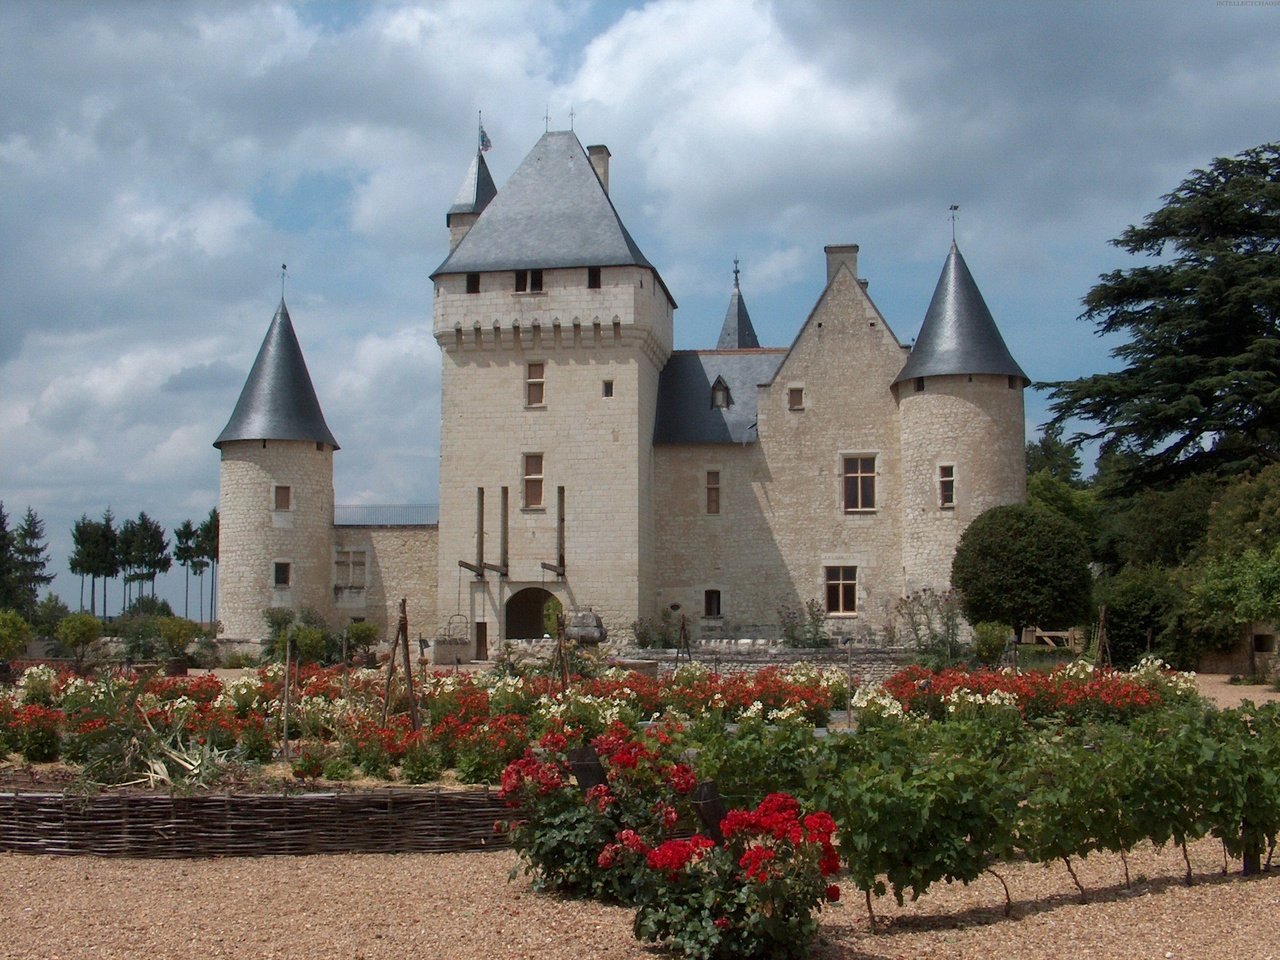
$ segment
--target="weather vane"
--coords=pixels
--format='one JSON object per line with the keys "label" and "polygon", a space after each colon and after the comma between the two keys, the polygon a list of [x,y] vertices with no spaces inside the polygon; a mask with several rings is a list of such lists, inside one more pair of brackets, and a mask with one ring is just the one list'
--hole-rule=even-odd
{"label": "weather vane", "polygon": [[572,132],[574,128],[574,123],[576,116],[576,114],[571,104],[571,107],[569,112],[570,124],[570,128]]}
{"label": "weather vane", "polygon": [[734,266],[733,272],[734,280],[734,288],[739,289],[739,259],[736,254],[733,262]]}
{"label": "weather vane", "polygon": [[285,289],[285,281],[287,277],[287,265],[282,263],[280,275],[281,281],[281,298],[284,299]]}
{"label": "weather vane", "polygon": [[953,244],[955,241],[955,226],[957,218],[957,214],[960,208],[958,204],[952,204],[949,206],[952,236]]}
{"label": "weather vane", "polygon": [[549,125],[550,121],[549,110],[549,104],[548,104],[544,113],[544,132],[549,132]]}

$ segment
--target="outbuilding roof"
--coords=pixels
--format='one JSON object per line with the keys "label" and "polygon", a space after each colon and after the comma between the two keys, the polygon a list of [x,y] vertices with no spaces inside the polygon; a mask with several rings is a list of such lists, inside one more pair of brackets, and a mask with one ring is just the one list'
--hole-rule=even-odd
{"label": "outbuilding roof", "polygon": [[[765,348],[724,351],[674,351],[660,375],[654,444],[715,443],[746,443],[756,441],[757,387],[770,381],[786,354],[786,350]],[[712,389],[719,379],[729,389],[728,407],[720,408],[713,404]]]}
{"label": "outbuilding roof", "polygon": [[725,319],[717,344],[717,350],[728,350],[758,348],[760,345],[740,289],[737,261],[735,260],[733,289]]}
{"label": "outbuilding roof", "polygon": [[242,440],[301,440],[321,442],[338,449],[338,444],[327,426],[285,303],[282,298],[229,421],[213,445],[220,448],[223,443]]}
{"label": "outbuilding roof", "polygon": [[898,383],[919,377],[961,374],[997,374],[1019,377],[1028,385],[1030,380],[1012,357],[986,304],[957,246],[953,242],[917,339],[906,363],[894,382]]}

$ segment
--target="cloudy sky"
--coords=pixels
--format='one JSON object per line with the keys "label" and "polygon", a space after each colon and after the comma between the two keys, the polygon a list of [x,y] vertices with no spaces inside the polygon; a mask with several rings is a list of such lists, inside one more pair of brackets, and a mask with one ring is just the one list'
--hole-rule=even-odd
{"label": "cloudy sky", "polygon": [[[169,529],[217,504],[218,456],[211,444],[229,416],[280,295],[280,264],[288,263],[287,298],[327,420],[340,443],[336,481],[338,503],[430,503],[436,501],[439,355],[430,333],[431,273],[448,252],[444,216],[474,151],[479,110],[494,147],[486,157],[500,187],[549,123],[611,148],[611,195],[629,229],[677,298],[677,347],[712,347],[727,304],[734,256],[741,257],[743,292],[763,343],[788,345],[823,286],[823,244],[857,242],[873,299],[904,342],[916,335],[950,242],[949,204],[960,204],[957,239],[1015,356],[1037,382],[1070,378],[1107,368],[1109,348],[1079,319],[1080,299],[1101,272],[1129,262],[1107,242],[1151,210],[1194,167],[1280,136],[1280,7],[1210,1],[978,3],[705,0],[385,3],[8,2],[0,8],[0,499],[12,517],[31,505],[47,522],[60,594],[76,605],[80,583],[65,572],[70,526],[79,515],[150,513]],[[1028,394],[1028,436],[1044,418],[1044,396]],[[173,572],[164,591],[181,602],[182,574]]]}

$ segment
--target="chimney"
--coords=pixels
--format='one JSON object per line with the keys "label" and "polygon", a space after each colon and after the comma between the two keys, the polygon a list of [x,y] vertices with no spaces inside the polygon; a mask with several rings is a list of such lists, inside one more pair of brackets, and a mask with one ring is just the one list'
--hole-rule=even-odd
{"label": "chimney", "polygon": [[592,145],[587,148],[588,155],[592,166],[602,185],[607,195],[609,191],[609,164],[610,152],[606,145]]}
{"label": "chimney", "polygon": [[843,245],[831,245],[824,247],[827,260],[827,283],[830,283],[842,264],[847,264],[852,275],[857,279],[857,257],[860,247],[856,244],[845,244]]}

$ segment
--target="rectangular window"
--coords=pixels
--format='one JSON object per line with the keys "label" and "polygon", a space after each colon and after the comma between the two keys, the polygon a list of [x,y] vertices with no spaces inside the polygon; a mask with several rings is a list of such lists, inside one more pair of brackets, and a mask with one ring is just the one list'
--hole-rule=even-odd
{"label": "rectangular window", "polygon": [[344,589],[359,589],[366,586],[367,555],[365,550],[338,550],[335,561],[335,586]]}
{"label": "rectangular window", "polygon": [[543,289],[543,270],[539,269],[530,270],[530,279],[529,288],[530,292],[541,292]]}
{"label": "rectangular window", "polygon": [[951,465],[942,465],[938,467],[939,506],[945,509],[955,507],[955,468]]}
{"label": "rectangular window", "polygon": [[276,486],[274,489],[274,509],[277,511],[287,511],[291,510],[291,486]]}
{"label": "rectangular window", "polygon": [[803,387],[793,387],[788,389],[788,406],[789,410],[795,411],[804,409],[804,392]]}
{"label": "rectangular window", "polygon": [[601,267],[588,267],[588,281],[587,285],[589,289],[597,289],[601,288]]}
{"label": "rectangular window", "polygon": [[605,380],[602,384],[602,396],[605,398],[610,398],[614,396],[614,381],[610,380]]}
{"label": "rectangular window", "polygon": [[541,508],[543,504],[544,457],[542,453],[526,453],[523,459],[523,474],[524,508],[529,509]]}
{"label": "rectangular window", "polygon": [[712,589],[704,591],[704,617],[709,618],[719,618],[722,616],[721,609],[721,593],[719,590]]}
{"label": "rectangular window", "polygon": [[468,273],[466,276],[466,294],[478,294],[480,291],[480,273]]}
{"label": "rectangular window", "polygon": [[915,392],[923,392],[925,389],[925,377],[916,377],[914,383],[914,388]]}
{"label": "rectangular window", "polygon": [[707,471],[706,476],[706,513],[710,515],[718,515],[720,511],[720,471]]}
{"label": "rectangular window", "polygon": [[516,292],[526,292],[528,289],[528,271],[524,270],[517,270],[515,273],[515,286],[514,288]]}
{"label": "rectangular window", "polygon": [[545,402],[545,364],[541,362],[531,362],[526,365],[526,406],[542,406]]}
{"label": "rectangular window", "polygon": [[830,615],[845,615],[857,613],[857,566],[827,566],[825,570],[826,596],[826,610]]}
{"label": "rectangular window", "polygon": [[287,562],[274,562],[274,586],[277,588],[286,588],[290,586],[291,582],[291,564]]}
{"label": "rectangular window", "polygon": [[843,458],[843,498],[845,513],[875,510],[876,504],[876,476],[874,456],[851,456]]}

